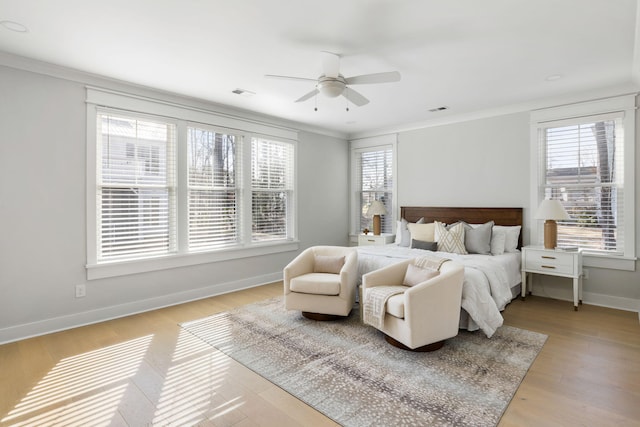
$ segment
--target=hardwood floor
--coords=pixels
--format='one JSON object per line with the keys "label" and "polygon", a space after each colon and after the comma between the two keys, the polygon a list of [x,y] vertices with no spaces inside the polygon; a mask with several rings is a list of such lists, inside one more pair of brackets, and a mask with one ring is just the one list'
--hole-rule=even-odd
{"label": "hardwood floor", "polygon": [[[282,283],[268,285],[0,346],[0,425],[94,425],[137,426],[160,425],[245,426],[329,426],[335,423],[241,365],[183,331],[177,324],[282,294]],[[518,390],[500,422],[500,426],[603,426],[640,426],[640,328],[638,314],[585,305],[574,313],[571,303],[529,296],[526,302],[515,300],[503,311],[506,324],[547,334],[549,338]]]}

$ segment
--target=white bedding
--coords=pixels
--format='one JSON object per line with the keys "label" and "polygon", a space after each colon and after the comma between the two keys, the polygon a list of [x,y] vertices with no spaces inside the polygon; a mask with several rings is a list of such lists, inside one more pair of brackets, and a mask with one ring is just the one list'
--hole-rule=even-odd
{"label": "white bedding", "polygon": [[[507,253],[500,255],[460,255],[443,252],[433,252],[437,255],[457,261],[465,265],[465,275],[462,294],[460,328],[471,330],[481,329],[490,338],[499,326],[503,324],[503,318],[500,313],[511,299],[513,294],[511,288],[520,284],[521,280],[520,266],[521,262],[521,252]],[[424,254],[425,250],[408,248],[394,245],[358,247],[359,277],[369,272],[394,263],[410,258],[418,257]]]}

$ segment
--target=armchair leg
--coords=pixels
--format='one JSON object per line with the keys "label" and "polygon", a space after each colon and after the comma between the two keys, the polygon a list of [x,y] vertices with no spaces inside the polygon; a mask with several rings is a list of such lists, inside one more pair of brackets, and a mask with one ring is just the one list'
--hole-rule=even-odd
{"label": "armchair leg", "polygon": [[313,320],[320,321],[330,321],[342,319],[344,319],[348,316],[342,316],[330,314],[317,313],[302,311],[301,313],[303,317]]}
{"label": "armchair leg", "polygon": [[413,349],[405,345],[391,337],[385,334],[385,340],[390,344],[401,349],[410,351],[419,352],[429,352],[437,350],[443,347],[445,341],[444,340],[429,344]]}

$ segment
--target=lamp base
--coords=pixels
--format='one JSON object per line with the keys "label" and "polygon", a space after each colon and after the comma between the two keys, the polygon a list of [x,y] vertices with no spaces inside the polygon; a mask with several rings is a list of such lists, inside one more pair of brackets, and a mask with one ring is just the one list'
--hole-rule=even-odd
{"label": "lamp base", "polygon": [[373,218],[373,234],[376,235],[380,235],[381,233],[381,219],[380,215],[374,215]]}
{"label": "lamp base", "polygon": [[544,224],[544,245],[545,249],[555,249],[557,245],[557,224],[555,220],[546,220]]}

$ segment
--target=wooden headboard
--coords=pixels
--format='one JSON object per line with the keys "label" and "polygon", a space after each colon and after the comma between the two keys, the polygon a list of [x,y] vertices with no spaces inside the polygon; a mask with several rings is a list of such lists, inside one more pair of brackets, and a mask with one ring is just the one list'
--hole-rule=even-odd
{"label": "wooden headboard", "polygon": [[[426,223],[437,221],[449,224],[459,221],[464,221],[471,224],[478,224],[487,222],[493,220],[496,225],[511,226],[523,225],[523,212],[522,208],[482,208],[460,207],[401,207],[401,218],[405,218],[408,222],[415,222],[423,217]],[[522,245],[522,228],[518,244],[519,249]]]}

